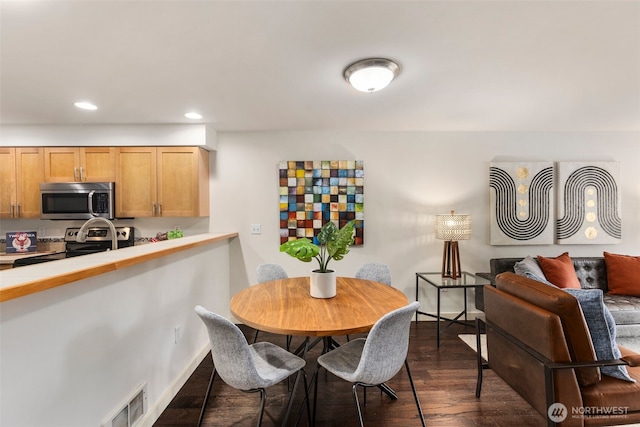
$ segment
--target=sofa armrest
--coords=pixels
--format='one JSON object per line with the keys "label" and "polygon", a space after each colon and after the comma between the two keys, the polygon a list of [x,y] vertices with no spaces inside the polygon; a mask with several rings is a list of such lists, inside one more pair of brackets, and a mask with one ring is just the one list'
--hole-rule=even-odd
{"label": "sofa armrest", "polygon": [[638,355],[630,355],[620,358],[624,361],[631,367],[635,367],[640,366],[640,354],[636,354]]}
{"label": "sofa armrest", "polygon": [[[481,311],[484,311],[484,293],[482,287],[477,287],[475,290],[475,308]],[[481,272],[479,273],[475,273],[476,276],[489,280],[491,285],[495,287],[495,275],[491,273],[485,272]]]}
{"label": "sofa armrest", "polygon": [[495,286],[495,279],[496,275],[488,272],[476,272],[475,275],[488,280],[491,282],[491,285]]}

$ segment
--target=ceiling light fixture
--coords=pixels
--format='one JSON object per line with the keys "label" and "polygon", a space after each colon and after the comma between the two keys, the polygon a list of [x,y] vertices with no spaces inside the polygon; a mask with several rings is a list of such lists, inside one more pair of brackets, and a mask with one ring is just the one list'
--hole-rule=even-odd
{"label": "ceiling light fixture", "polygon": [[79,102],[75,102],[74,105],[78,108],[86,110],[97,110],[98,108],[97,106],[89,102],[83,101]]}
{"label": "ceiling light fixture", "polygon": [[398,75],[400,70],[398,64],[388,59],[380,58],[371,58],[358,61],[348,66],[344,71],[344,79],[348,82],[356,89],[363,92],[375,92],[384,88]]}
{"label": "ceiling light fixture", "polygon": [[202,115],[196,112],[189,112],[184,114],[185,117],[190,119],[197,120],[202,119]]}

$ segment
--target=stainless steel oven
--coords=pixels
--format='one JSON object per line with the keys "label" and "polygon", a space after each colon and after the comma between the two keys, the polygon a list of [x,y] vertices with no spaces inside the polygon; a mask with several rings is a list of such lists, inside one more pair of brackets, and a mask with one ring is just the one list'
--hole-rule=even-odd
{"label": "stainless steel oven", "polygon": [[88,219],[96,217],[101,217],[114,220],[115,214],[115,183],[111,182],[64,182],[62,183],[40,183],[41,199],[41,219],[61,220]]}
{"label": "stainless steel oven", "polygon": [[[112,239],[111,230],[107,227],[89,227],[86,241],[81,243],[75,240],[81,227],[66,228],[64,237],[65,245],[65,251],[30,257],[20,258],[14,261],[13,268],[74,257],[111,250],[112,246]],[[115,227],[118,249],[134,246],[135,242],[134,231],[134,227],[125,226],[123,227]]]}

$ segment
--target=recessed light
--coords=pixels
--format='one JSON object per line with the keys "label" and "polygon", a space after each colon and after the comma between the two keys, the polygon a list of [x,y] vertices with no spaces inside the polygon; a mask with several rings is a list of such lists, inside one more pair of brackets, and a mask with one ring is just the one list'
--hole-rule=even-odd
{"label": "recessed light", "polygon": [[202,119],[202,115],[196,112],[189,112],[184,115],[187,118],[195,120]]}
{"label": "recessed light", "polygon": [[92,103],[86,102],[82,101],[84,102],[75,102],[74,105],[78,108],[86,110],[97,110],[98,107]]}

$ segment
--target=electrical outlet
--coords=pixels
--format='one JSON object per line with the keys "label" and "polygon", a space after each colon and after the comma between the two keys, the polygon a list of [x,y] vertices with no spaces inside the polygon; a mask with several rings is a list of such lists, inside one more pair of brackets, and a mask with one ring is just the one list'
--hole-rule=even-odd
{"label": "electrical outlet", "polygon": [[177,344],[181,341],[182,335],[181,326],[176,326],[174,330],[175,340],[175,344]]}
{"label": "electrical outlet", "polygon": [[251,234],[254,235],[260,235],[261,233],[261,224],[251,224]]}
{"label": "electrical outlet", "polygon": [[46,228],[44,227],[39,227],[38,232],[38,236],[40,237],[44,237],[46,234]]}

